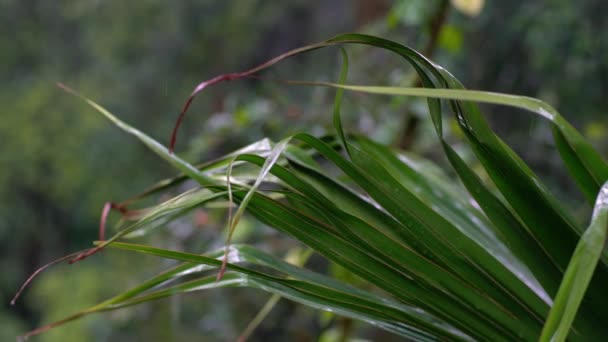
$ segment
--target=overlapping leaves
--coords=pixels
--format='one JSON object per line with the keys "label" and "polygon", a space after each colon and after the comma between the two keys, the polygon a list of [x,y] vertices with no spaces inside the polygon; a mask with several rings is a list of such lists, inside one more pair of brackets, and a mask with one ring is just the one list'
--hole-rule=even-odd
{"label": "overlapping leaves", "polygon": [[[331,144],[307,134],[297,134],[260,153],[254,149],[232,155],[214,163],[194,167],[143,133],[121,121],[92,101],[84,100],[184,174],[158,184],[137,199],[171,187],[185,179],[194,180],[202,187],[149,210],[141,219],[101,245],[188,262],[158,276],[125,293],[67,319],[71,320],[90,313],[115,309],[179,293],[228,286],[252,286],[321,309],[360,319],[412,339],[487,340],[499,341],[549,339],[598,340],[607,333],[601,319],[607,317],[608,258],[603,250],[607,227],[605,195],[600,195],[591,226],[586,231],[572,220],[539,179],[511,149],[493,132],[473,102],[484,102],[521,108],[540,114],[552,125],[556,146],[566,166],[588,201],[593,201],[608,176],[606,161],[552,108],[539,100],[525,97],[465,90],[451,74],[406,46],[380,38],[350,33],[313,45],[290,51],[260,66],[244,72],[219,76],[196,87],[179,119],[180,123],[189,104],[203,88],[224,80],[249,77],[290,56],[331,45],[364,44],[389,50],[403,57],[416,70],[425,88],[400,88],[345,85],[347,66],[346,52],[339,83],[290,82],[338,88],[334,113],[338,144]],[[217,283],[208,275],[172,284],[186,274],[220,266],[217,253],[204,256],[116,242],[127,233],[142,232],[207,201],[232,199],[262,222],[296,238],[332,262],[337,263],[386,294],[382,296],[355,289],[331,279],[282,263],[248,247],[233,247],[226,260],[227,273]],[[442,148],[464,187],[455,184],[411,158],[361,137],[347,139],[339,120],[340,102],[344,90],[399,96],[420,96],[428,98],[428,107]],[[472,150],[494,184],[486,184],[443,138],[443,111],[453,113]],[[263,171],[233,177],[217,177],[217,172],[254,164]],[[323,158],[336,166],[345,176],[342,182],[328,176],[313,158]],[[263,180],[278,185],[274,191],[261,191],[258,187]],[[251,265],[264,265],[269,272],[254,270]]]}

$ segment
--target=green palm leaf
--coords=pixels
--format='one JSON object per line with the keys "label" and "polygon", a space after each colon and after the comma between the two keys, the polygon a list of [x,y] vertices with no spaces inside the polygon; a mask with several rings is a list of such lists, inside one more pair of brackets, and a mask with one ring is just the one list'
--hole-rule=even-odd
{"label": "green palm leaf", "polygon": [[[227,80],[253,76],[281,61],[298,54],[333,45],[362,44],[388,50],[404,58],[418,74],[425,88],[383,87],[345,84],[349,65],[345,49],[340,49],[343,61],[338,83],[285,81],[292,84],[332,87],[337,90],[332,117],[337,134],[332,143],[301,132],[274,144],[266,139],[213,161],[195,166],[172,153],[177,126],[169,149],[119,119],[91,100],[81,98],[120,128],[138,139],[182,174],[160,182],[121,205],[134,205],[141,199],[176,186],[189,178],[201,186],[153,207],[132,211],[124,218],[134,220],[96,248],[113,248],[185,262],[119,295],[72,316],[30,333],[34,334],[89,314],[126,307],[176,294],[225,287],[253,287],[310,306],[374,324],[399,335],[416,340],[572,340],[576,341],[599,340],[608,332],[601,322],[607,315],[608,254],[605,249],[608,214],[604,182],[608,179],[608,164],[557,111],[543,101],[523,96],[466,90],[449,72],[408,47],[380,38],[358,34],[345,34],[317,44],[292,50],[248,71],[218,76],[196,87],[178,119],[178,126],[196,95],[206,87]],[[358,136],[350,137],[344,132],[339,114],[344,90],[392,96],[414,96],[427,98],[428,109],[443,152],[462,184],[455,184],[435,165]],[[566,167],[589,203],[598,198],[590,227],[583,231],[519,156],[494,133],[474,103],[478,102],[504,105],[533,112],[550,122],[557,149]],[[230,225],[224,262],[227,272],[219,282],[207,273],[211,270],[223,269],[219,251],[202,255],[118,242],[122,238],[139,236],[169,222],[199,206],[228,200],[241,204]],[[264,223],[299,240],[332,263],[338,264],[383,294],[378,295],[286,263],[248,246],[229,246],[230,237],[245,210]],[[443,111],[453,112],[468,144],[494,184],[486,184],[443,137]],[[327,161],[343,173],[339,180],[325,172]],[[262,182],[272,183],[270,190],[260,190]]]}

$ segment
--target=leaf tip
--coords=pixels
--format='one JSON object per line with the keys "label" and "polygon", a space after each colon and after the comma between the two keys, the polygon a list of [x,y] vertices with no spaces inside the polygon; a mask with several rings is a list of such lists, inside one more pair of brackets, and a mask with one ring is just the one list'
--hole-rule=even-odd
{"label": "leaf tip", "polygon": [[56,86],[65,91],[71,94],[75,94],[75,91],[71,88],[61,82],[56,82]]}
{"label": "leaf tip", "polygon": [[53,265],[58,263],[69,259],[82,254],[86,252],[87,250],[81,251],[70,254],[57,259],[50,262],[46,264],[39,268],[28,277],[21,286],[16,293],[10,302],[11,306],[15,306],[16,302],[23,292],[28,286],[36,277],[39,274],[47,268]]}

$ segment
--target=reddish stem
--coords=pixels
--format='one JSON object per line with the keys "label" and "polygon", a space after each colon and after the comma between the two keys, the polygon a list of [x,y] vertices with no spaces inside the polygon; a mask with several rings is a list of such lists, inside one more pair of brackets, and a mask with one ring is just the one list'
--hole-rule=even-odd
{"label": "reddish stem", "polygon": [[216,278],[216,281],[220,281],[223,277],[225,273],[227,268],[228,254],[228,246],[226,246],[226,248],[222,262],[222,264]]}
{"label": "reddish stem", "polygon": [[176,141],[178,130],[184,118],[187,111],[197,94],[209,86],[226,81],[229,81],[251,76],[258,72],[263,70],[287,58],[304,52],[314,50],[326,46],[332,45],[333,43],[329,41],[319,43],[310,45],[289,51],[273,58],[253,68],[242,72],[225,74],[217,76],[201,83],[195,88],[189,97],[179,115],[173,130],[169,146],[169,153],[173,153]]}
{"label": "reddish stem", "polygon": [[99,240],[104,242],[105,238],[105,228],[107,217],[109,213],[112,208],[112,203],[108,202],[106,202],[103,207],[99,225]]}
{"label": "reddish stem", "polygon": [[11,305],[15,305],[16,301],[27,287],[33,280],[36,276],[47,268],[53,265],[66,260],[72,258],[77,255],[83,254],[90,250],[91,249],[81,251],[70,254],[50,262],[39,268],[31,275],[27,279],[22,285],[17,292],[14,297],[11,301]]}
{"label": "reddish stem", "polygon": [[[101,216],[100,220],[99,231],[99,237],[100,241],[105,241],[105,229],[107,218],[109,214],[111,209],[117,210],[123,214],[127,214],[128,210],[124,205],[117,204],[110,202],[106,202],[103,207]],[[100,251],[104,246],[97,246],[99,247],[92,248],[81,253],[74,258],[68,261],[69,265],[79,261],[83,260],[92,255]]]}
{"label": "reddish stem", "polygon": [[237,73],[223,74],[203,82],[198,85],[194,90],[186,102],[179,115],[174,128],[172,132],[169,148],[169,152],[173,153],[177,137],[178,130],[184,118],[186,113],[193,101],[196,95],[201,91],[209,86],[226,81],[229,81],[247,76],[249,72],[244,72],[242,73]]}
{"label": "reddish stem", "polygon": [[[11,305],[14,305],[21,294],[25,289],[33,280],[36,276],[47,268],[57,263],[67,260],[69,264],[72,264],[88,257],[94,254],[104,247],[99,246],[70,254],[55,260],[39,268],[25,281],[11,301]],[[108,202],[104,204],[100,220],[99,233],[99,237],[101,241],[105,241],[105,227],[108,215],[111,209],[117,210],[123,214],[127,214],[128,210],[124,205]]]}
{"label": "reddish stem", "polygon": [[118,204],[110,202],[106,202],[104,205],[100,221],[99,232],[99,237],[100,241],[104,241],[105,239],[105,229],[107,218],[111,209],[113,209],[118,210],[121,214],[125,215],[128,211],[128,210],[125,206]]}
{"label": "reddish stem", "polygon": [[69,260],[68,262],[69,264],[73,264],[79,261],[83,260],[92,255],[96,253],[102,249],[104,247],[99,246],[86,250],[87,251],[81,253],[74,258]]}

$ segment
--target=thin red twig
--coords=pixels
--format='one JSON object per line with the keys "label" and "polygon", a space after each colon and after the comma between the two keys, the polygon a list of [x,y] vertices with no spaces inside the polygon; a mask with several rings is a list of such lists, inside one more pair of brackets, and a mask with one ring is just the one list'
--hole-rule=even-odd
{"label": "thin red twig", "polygon": [[[122,205],[117,204],[110,202],[106,202],[103,207],[101,216],[100,220],[99,231],[99,237],[100,241],[105,241],[105,228],[107,220],[109,214],[111,209],[117,210],[123,214],[127,214],[128,209]],[[79,261],[83,260],[92,255],[98,252],[104,248],[104,246],[97,246],[99,247],[92,248],[78,255],[74,258],[68,261],[69,265]]]}
{"label": "thin red twig", "polygon": [[67,260],[74,257],[74,256],[79,255],[85,253],[91,249],[87,249],[87,250],[76,252],[62,257],[50,262],[39,268],[31,275],[27,279],[22,285],[17,292],[11,301],[11,305],[15,305],[16,302],[22,293],[33,280],[37,275],[49,267],[60,262]]}
{"label": "thin red twig", "polygon": [[[72,264],[88,257],[94,254],[104,247],[99,246],[74,253],[62,257],[50,262],[39,268],[31,275],[26,280],[19,289],[11,301],[11,305],[15,305],[16,301],[27,287],[37,275],[49,267],[60,262],[67,260],[69,264]],[[125,206],[109,202],[104,204],[100,220],[99,233],[99,237],[101,241],[105,241],[105,227],[108,215],[111,209],[115,209],[126,215],[128,211]]]}
{"label": "thin red twig", "polygon": [[258,72],[263,70],[285,59],[303,52],[314,50],[326,46],[334,44],[330,42],[322,42],[289,51],[246,71],[235,73],[223,74],[210,79],[198,84],[189,97],[181,111],[174,126],[169,146],[169,153],[173,153],[177,137],[178,130],[184,118],[187,111],[194,99],[196,95],[204,89],[208,87],[225,81],[229,81],[251,76]]}
{"label": "thin red twig", "polygon": [[108,202],[106,202],[103,207],[99,225],[99,240],[104,242],[105,238],[105,228],[107,217],[109,213],[112,208],[112,203]]}
{"label": "thin red twig", "polygon": [[243,73],[237,73],[223,74],[203,82],[198,85],[194,90],[186,102],[179,115],[173,130],[170,142],[169,148],[169,152],[173,153],[176,142],[178,130],[184,118],[186,113],[193,101],[196,95],[201,91],[209,86],[226,81],[230,81],[232,80],[241,78],[247,75],[247,71]]}
{"label": "thin red twig", "polygon": [[126,207],[122,205],[110,202],[106,202],[102,210],[102,214],[100,219],[99,234],[99,240],[101,241],[105,241],[105,229],[107,218],[111,209],[113,209],[118,210],[122,215],[127,214],[128,211]]}

